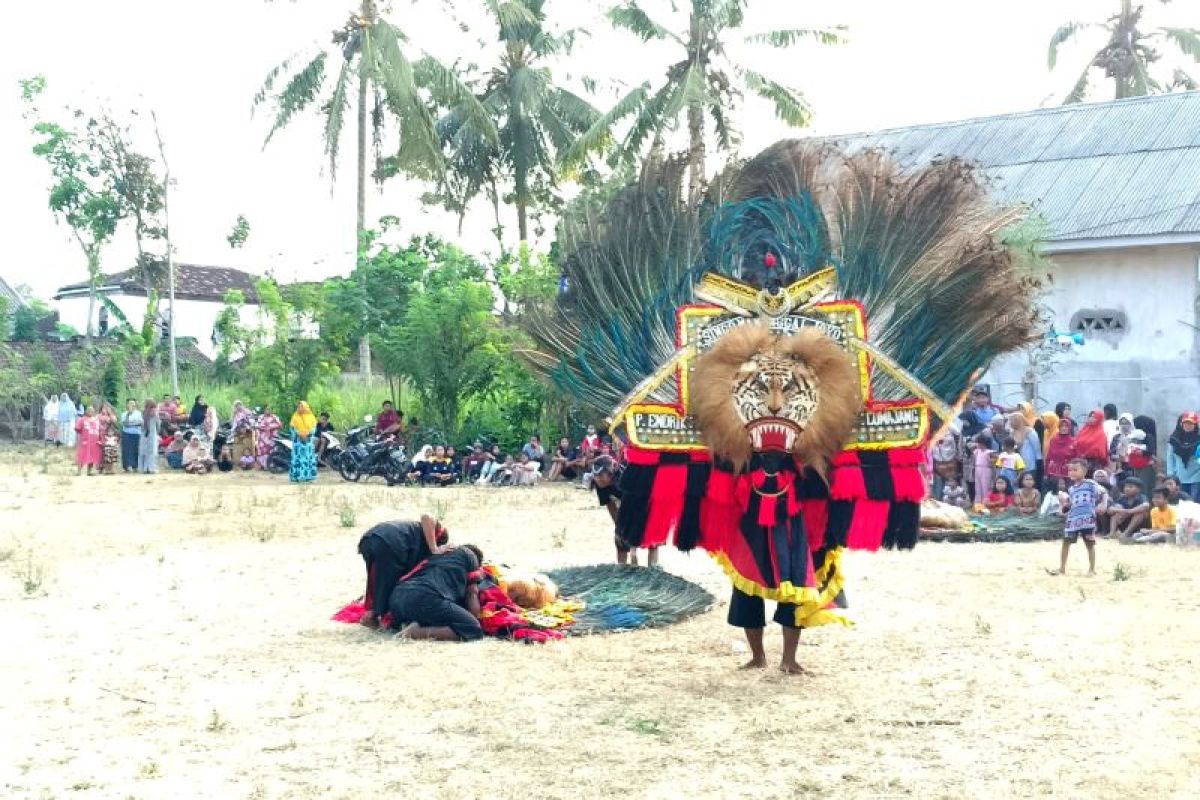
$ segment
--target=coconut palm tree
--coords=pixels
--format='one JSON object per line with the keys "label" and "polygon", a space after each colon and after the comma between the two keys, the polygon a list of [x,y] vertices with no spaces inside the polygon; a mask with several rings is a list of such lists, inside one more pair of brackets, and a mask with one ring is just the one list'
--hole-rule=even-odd
{"label": "coconut palm tree", "polygon": [[[496,130],[487,114],[455,74],[431,57],[416,54],[406,35],[380,15],[375,0],[361,0],[361,6],[333,36],[334,58],[342,57],[330,93],[319,101],[318,110],[324,120],[323,140],[332,180],[336,178],[342,131],[352,105],[351,94],[358,93],[352,108],[357,118],[357,204],[355,250],[358,264],[363,262],[367,172],[367,137],[369,131],[375,148],[376,164],[380,163],[389,113],[397,119],[401,144],[390,160],[392,175],[399,172],[430,180],[440,179],[444,165],[435,127],[435,114],[422,89],[453,101],[485,141],[496,141]],[[254,107],[271,102],[275,115],[264,146],[299,113],[316,103],[325,88],[330,50],[321,50],[292,73],[278,93],[274,89],[281,76],[290,71],[295,60],[289,59],[272,69],[254,99]],[[369,340],[365,334],[359,349],[362,369],[369,373]],[[384,173],[375,171],[381,181]]]}
{"label": "coconut palm tree", "polygon": [[1058,28],[1051,38],[1048,55],[1048,64],[1051,71],[1056,67],[1059,47],[1085,31],[1102,30],[1107,33],[1107,43],[1093,55],[1064,101],[1064,105],[1083,101],[1088,93],[1092,68],[1099,69],[1114,83],[1116,100],[1177,89],[1196,89],[1200,84],[1183,69],[1175,69],[1170,81],[1164,84],[1150,75],[1149,66],[1162,58],[1155,45],[1167,42],[1184,55],[1200,64],[1200,29],[1190,28],[1158,27],[1147,33],[1138,28],[1144,9],[1142,5],[1134,6],[1131,0],[1121,0],[1120,10],[1103,23],[1068,22]]}
{"label": "coconut palm tree", "polygon": [[[688,155],[689,195],[693,201],[699,197],[704,185],[707,126],[711,123],[718,149],[729,153],[741,140],[734,118],[746,91],[770,101],[778,117],[790,126],[805,127],[811,119],[812,109],[801,92],[731,60],[726,52],[726,39],[742,28],[748,0],[690,0],[687,30],[677,32],[654,20],[636,0],[627,0],[607,13],[613,27],[626,30],[645,40],[673,41],[681,51],[681,58],[667,68],[664,78],[655,86],[648,82],[634,89],[582,136],[567,157],[569,161],[576,161],[597,147],[614,123],[631,114],[634,120],[617,152],[630,161],[641,156],[645,142],[660,143],[663,135],[685,117],[689,141]],[[805,40],[827,45],[843,43],[844,27],[829,28],[799,28],[776,30],[743,36],[743,42],[779,48],[790,47]]]}
{"label": "coconut palm tree", "polygon": [[[452,109],[439,122],[439,133],[447,152],[448,176],[443,204],[462,215],[467,201],[486,191],[497,209],[498,227],[499,183],[512,182],[511,202],[516,208],[520,242],[528,241],[528,211],[551,197],[560,176],[558,159],[570,149],[579,135],[592,127],[602,116],[588,101],[556,82],[550,65],[555,57],[569,54],[579,29],[556,34],[546,24],[545,0],[482,0],[501,47],[499,59],[479,80],[479,102],[498,131],[498,140],[491,142],[478,125],[478,118],[461,104],[447,103]],[[438,96],[439,104],[449,99]]]}

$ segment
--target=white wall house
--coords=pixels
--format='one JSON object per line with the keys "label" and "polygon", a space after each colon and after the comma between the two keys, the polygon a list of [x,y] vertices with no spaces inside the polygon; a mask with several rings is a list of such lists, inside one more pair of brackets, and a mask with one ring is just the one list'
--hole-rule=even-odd
{"label": "white wall house", "polygon": [[[1095,104],[1080,104],[999,116],[853,135],[842,140],[851,147],[879,147],[893,151],[906,164],[921,164],[940,157],[959,156],[976,163],[990,176],[998,200],[1029,204],[1050,226],[1044,250],[1051,260],[1051,284],[1044,298],[1055,331],[1082,334],[1083,344],[1061,351],[1056,362],[1038,376],[1039,407],[1069,401],[1078,416],[1105,403],[1157,419],[1160,439],[1166,436],[1181,410],[1200,409],[1200,332],[1196,301],[1200,292],[1200,92],[1193,91]],[[1025,398],[1023,382],[1030,364],[1027,354],[1019,353],[997,360],[985,377],[997,400],[1010,404]]]}
{"label": "white wall house", "polygon": [[[263,326],[255,284],[256,276],[236,269],[188,264],[176,264],[175,331],[177,337],[195,338],[197,347],[210,358],[215,357],[219,344],[214,325],[224,306],[225,293],[232,289],[241,291],[246,301],[240,312],[241,325],[252,330]],[[106,276],[98,290],[122,311],[131,324],[138,326],[144,319],[148,303],[147,293],[133,270]],[[54,298],[61,322],[71,326],[81,333],[86,332],[88,323],[89,294],[87,282],[60,287]],[[92,314],[93,331],[98,333],[120,324],[98,300]],[[296,322],[294,336],[315,339],[319,334],[314,322],[305,318]],[[160,322],[165,333],[169,312],[166,293],[162,291],[158,306]]]}

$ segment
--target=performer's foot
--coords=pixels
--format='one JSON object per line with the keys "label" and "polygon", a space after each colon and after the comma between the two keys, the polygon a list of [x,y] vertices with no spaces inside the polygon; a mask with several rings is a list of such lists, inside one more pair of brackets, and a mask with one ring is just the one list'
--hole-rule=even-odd
{"label": "performer's foot", "polygon": [[1097,574],[1095,570],[1092,570],[1087,573],[1087,576],[1092,577],[1096,576]]}
{"label": "performer's foot", "polygon": [[767,666],[765,658],[753,658],[742,666],[738,669],[744,670],[757,669],[763,669]]}
{"label": "performer's foot", "polygon": [[1046,571],[1048,575],[1053,576],[1060,576],[1064,574],[1064,572],[1060,570],[1047,568]]}
{"label": "performer's foot", "polygon": [[372,614],[365,614],[360,620],[360,624],[365,627],[373,629],[380,627],[378,617]]}
{"label": "performer's foot", "polygon": [[406,639],[412,638],[412,634],[419,628],[419,623],[413,622],[401,628],[397,634],[397,638]]}
{"label": "performer's foot", "polygon": [[790,662],[781,662],[780,669],[784,674],[793,675],[812,675],[813,673],[800,665],[797,661],[792,661]]}

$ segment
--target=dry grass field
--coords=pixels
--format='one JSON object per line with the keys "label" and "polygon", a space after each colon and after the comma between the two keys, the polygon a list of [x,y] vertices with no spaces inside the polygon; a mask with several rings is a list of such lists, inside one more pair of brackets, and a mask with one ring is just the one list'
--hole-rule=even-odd
{"label": "dry grass field", "polygon": [[[706,556],[665,553],[664,567],[705,585],[720,598],[713,611],[679,626],[532,646],[492,640],[472,645],[403,642],[328,619],[363,587],[356,537],[370,523],[440,509],[457,541],[473,541],[500,562],[535,568],[609,560],[611,523],[590,494],[571,488],[419,490],[345,484],[328,476],[304,489],[262,475],[75,477],[65,453],[0,448],[0,797],[193,798],[605,798],[946,797],[1195,798],[1200,792],[1200,552],[1100,543],[1099,577],[1085,578],[1080,548],[1065,579],[1046,576],[1057,557],[1058,543],[1011,545],[925,544],[912,553],[851,554],[847,562],[856,628],[806,632],[800,658],[815,675],[790,679],[773,670],[745,673],[739,633],[723,621],[728,585]],[[778,629],[768,632],[768,650],[778,658]]]}

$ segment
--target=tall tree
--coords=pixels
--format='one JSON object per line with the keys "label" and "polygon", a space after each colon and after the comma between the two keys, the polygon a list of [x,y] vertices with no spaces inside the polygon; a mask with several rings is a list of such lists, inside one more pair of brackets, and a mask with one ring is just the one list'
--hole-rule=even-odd
{"label": "tall tree", "polygon": [[[58,123],[38,118],[37,100],[47,85],[43,76],[30,79],[21,81],[22,97],[28,105],[27,115],[34,120],[32,131],[38,138],[32,152],[47,162],[53,181],[49,195],[49,206],[59,220],[66,223],[87,261],[89,294],[88,317],[85,334],[89,347],[92,337],[97,288],[101,277],[101,252],[112,239],[125,212],[122,197],[115,187],[111,173],[101,167],[103,155],[94,131],[86,126],[81,130],[71,130]],[[85,116],[80,110],[72,114],[78,120]]]}
{"label": "tall tree", "polygon": [[[1059,27],[1051,38],[1048,55],[1048,66],[1052,70],[1056,67],[1059,47],[1087,31],[1104,31],[1108,37],[1104,46],[1091,57],[1063,104],[1081,103],[1088,94],[1092,69],[1102,69],[1106,78],[1113,81],[1116,100],[1178,89],[1193,90],[1200,87],[1195,78],[1181,68],[1175,68],[1170,80],[1164,83],[1150,75],[1150,66],[1161,59],[1161,54],[1155,45],[1168,44],[1200,64],[1200,28],[1158,27],[1147,33],[1138,28],[1144,11],[1143,5],[1134,6],[1131,0],[1121,0],[1119,11],[1102,23],[1068,22]],[[1159,0],[1165,4],[1170,0]]]}
{"label": "tall tree", "polygon": [[[398,120],[399,148],[389,162],[393,171],[433,180],[442,174],[444,163],[434,125],[434,116],[421,85],[458,104],[486,141],[496,141],[496,132],[488,116],[454,74],[430,56],[417,56],[405,33],[381,16],[376,0],[362,0],[359,8],[332,37],[332,43],[342,60],[329,94],[319,101],[318,110],[324,121],[323,140],[332,179],[336,179],[341,138],[353,92],[357,142],[357,206],[355,243],[356,265],[363,261],[366,224],[367,138],[371,133],[377,166],[381,161],[389,113]],[[316,103],[325,88],[330,51],[324,49],[305,61],[278,92],[274,90],[279,77],[292,69],[294,59],[288,59],[269,72],[253,103],[255,108],[271,100],[276,112],[266,143],[300,112]],[[368,374],[370,365],[368,337],[363,337],[360,357]]]}
{"label": "tall tree", "polygon": [[516,208],[520,242],[529,240],[528,213],[550,198],[559,180],[559,160],[574,144],[578,136],[599,122],[601,114],[585,99],[556,82],[550,65],[555,57],[568,55],[580,30],[574,28],[558,34],[547,26],[544,0],[482,0],[500,46],[499,60],[486,72],[479,100],[500,135],[498,141],[492,144],[478,118],[466,112],[470,110],[449,98],[438,98],[451,109],[438,125],[442,141],[448,151],[449,177],[443,188],[448,192],[443,205],[461,214],[470,200],[485,190],[496,208],[498,229],[499,183],[512,182],[511,202]]}
{"label": "tall tree", "polygon": [[[695,203],[704,189],[706,161],[706,138],[710,124],[719,150],[730,153],[740,143],[740,134],[734,121],[746,91],[770,101],[779,119],[794,127],[804,127],[810,122],[813,110],[801,92],[730,59],[726,51],[726,41],[742,29],[749,0],[689,0],[686,29],[678,32],[652,18],[637,0],[627,0],[607,13],[612,26],[631,32],[644,41],[668,41],[678,46],[682,57],[667,68],[664,78],[655,85],[648,81],[633,90],[579,139],[567,159],[576,162],[608,136],[612,124],[629,115],[634,120],[618,151],[627,160],[639,159],[647,142],[660,146],[664,135],[685,118],[688,138],[689,198]],[[827,28],[789,28],[741,36],[744,43],[785,49],[805,40],[827,45],[843,43],[845,27]]]}

